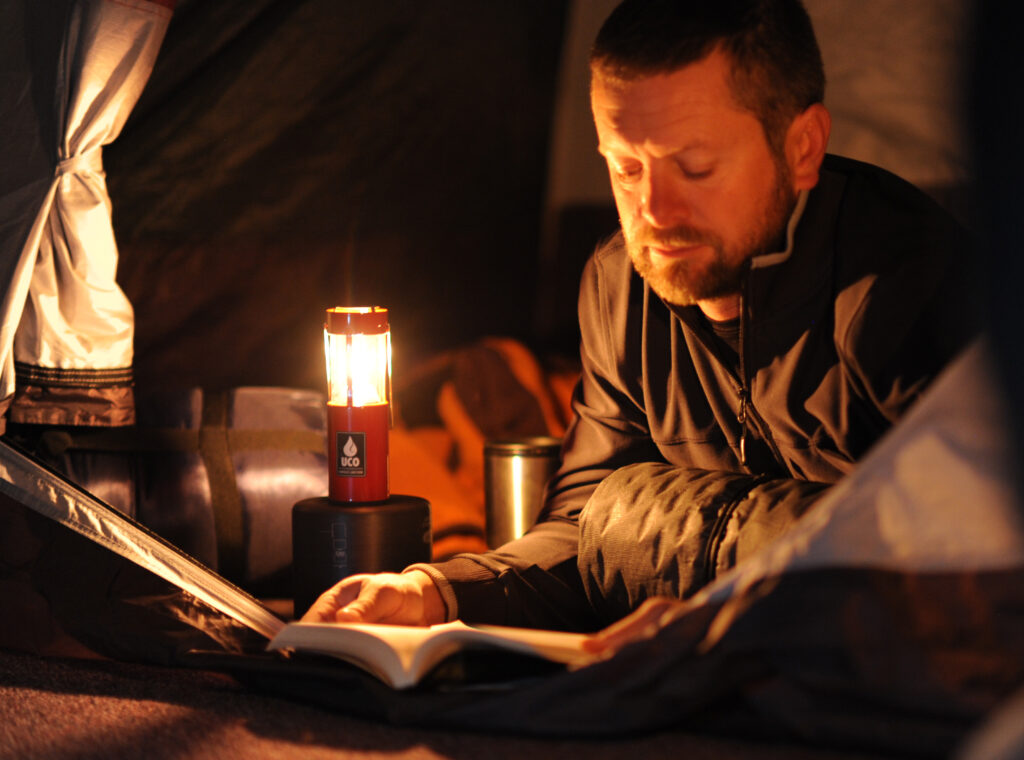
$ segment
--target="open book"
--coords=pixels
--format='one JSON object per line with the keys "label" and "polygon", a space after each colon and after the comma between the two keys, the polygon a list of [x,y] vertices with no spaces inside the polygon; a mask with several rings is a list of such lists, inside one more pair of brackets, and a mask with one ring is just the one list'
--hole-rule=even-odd
{"label": "open book", "polygon": [[594,656],[582,647],[588,635],[540,630],[492,626],[472,626],[457,621],[428,627],[370,624],[292,623],[284,627],[268,644],[268,650],[294,650],[333,656],[357,665],[398,690],[414,685],[444,659],[460,650],[471,649],[502,649],[530,655],[565,664],[583,664],[593,660]]}

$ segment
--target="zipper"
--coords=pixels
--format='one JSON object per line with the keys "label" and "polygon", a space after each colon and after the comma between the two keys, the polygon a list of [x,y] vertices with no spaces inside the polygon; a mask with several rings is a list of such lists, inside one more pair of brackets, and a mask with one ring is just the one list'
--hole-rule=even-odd
{"label": "zipper", "polygon": [[769,447],[776,462],[787,471],[789,470],[772,436],[769,428],[752,403],[750,392],[750,379],[747,374],[748,360],[748,343],[746,339],[748,327],[747,293],[748,289],[750,266],[749,261],[743,272],[740,293],[739,362],[739,383],[740,409],[738,418],[741,428],[739,445],[741,466],[747,468],[746,444],[751,421]]}
{"label": "zipper", "polygon": [[747,465],[746,452],[746,442],[748,431],[748,419],[747,410],[749,394],[747,372],[747,342],[746,338],[747,330],[747,293],[750,267],[749,261],[743,271],[740,292],[739,358],[740,402],[739,422],[741,427],[740,444],[740,463],[745,469]]}
{"label": "zipper", "polygon": [[741,378],[740,393],[740,410],[738,418],[741,426],[741,434],[739,444],[741,466],[746,467],[746,447],[747,425],[747,390]]}

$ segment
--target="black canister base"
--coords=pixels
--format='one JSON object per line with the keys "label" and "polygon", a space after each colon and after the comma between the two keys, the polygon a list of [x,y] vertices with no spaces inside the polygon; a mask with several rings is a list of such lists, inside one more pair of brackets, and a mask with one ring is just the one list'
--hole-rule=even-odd
{"label": "black canister base", "polygon": [[367,503],[349,503],[332,501],[326,497],[308,498],[295,504],[292,511],[293,571],[296,618],[300,617],[321,594],[337,582],[351,575],[363,573],[398,572],[411,564],[431,561],[431,526],[429,501],[419,497],[396,494],[381,502]]}

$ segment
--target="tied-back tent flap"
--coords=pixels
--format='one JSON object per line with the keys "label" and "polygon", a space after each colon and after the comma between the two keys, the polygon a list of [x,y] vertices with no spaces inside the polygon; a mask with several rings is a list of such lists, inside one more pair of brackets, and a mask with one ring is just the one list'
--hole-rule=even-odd
{"label": "tied-back tent flap", "polygon": [[[0,601],[5,611],[0,644],[55,654],[90,654],[161,663],[219,665],[258,687],[398,723],[552,735],[615,735],[671,727],[784,737],[891,752],[945,754],[1024,683],[1024,545],[1009,406],[996,381],[988,346],[982,342],[964,353],[849,478],[833,490],[789,533],[704,590],[655,634],[590,667],[528,679],[464,684],[449,672],[413,691],[395,692],[341,663],[298,664],[264,657],[260,648],[281,622],[257,601],[165,541],[16,449],[0,442]],[[117,136],[148,75],[170,16],[169,4],[142,0],[4,0],[0,50],[5,69],[25,73],[24,87],[0,87],[0,110],[21,115],[0,128],[24,147],[18,162],[0,167],[0,256],[5,284],[2,344],[4,394],[15,393],[15,374],[52,388],[130,387],[132,309],[112,278],[117,260],[99,150]],[[94,395],[109,424],[124,423],[125,395]],[[55,396],[29,392],[27,409],[46,408]],[[620,499],[629,482],[610,482],[604,492]],[[24,422],[56,421],[28,415]]]}
{"label": "tied-back tent flap", "polygon": [[8,146],[0,186],[4,232],[0,240],[4,288],[0,334],[0,395],[10,405],[17,385],[19,393],[10,414],[16,422],[125,425],[135,420],[131,389],[134,312],[116,281],[118,254],[103,166],[102,149],[119,135],[149,76],[171,16],[171,1],[130,3],[98,2],[6,3],[4,38],[5,67],[17,85],[3,88]]}

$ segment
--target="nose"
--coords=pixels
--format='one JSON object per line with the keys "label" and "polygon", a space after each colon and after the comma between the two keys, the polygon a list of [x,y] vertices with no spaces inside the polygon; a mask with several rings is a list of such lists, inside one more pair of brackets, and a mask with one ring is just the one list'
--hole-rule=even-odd
{"label": "nose", "polygon": [[670,228],[689,219],[691,208],[681,179],[675,176],[670,167],[654,162],[649,168],[646,176],[645,185],[642,189],[640,201],[642,214],[647,223],[656,228]]}

